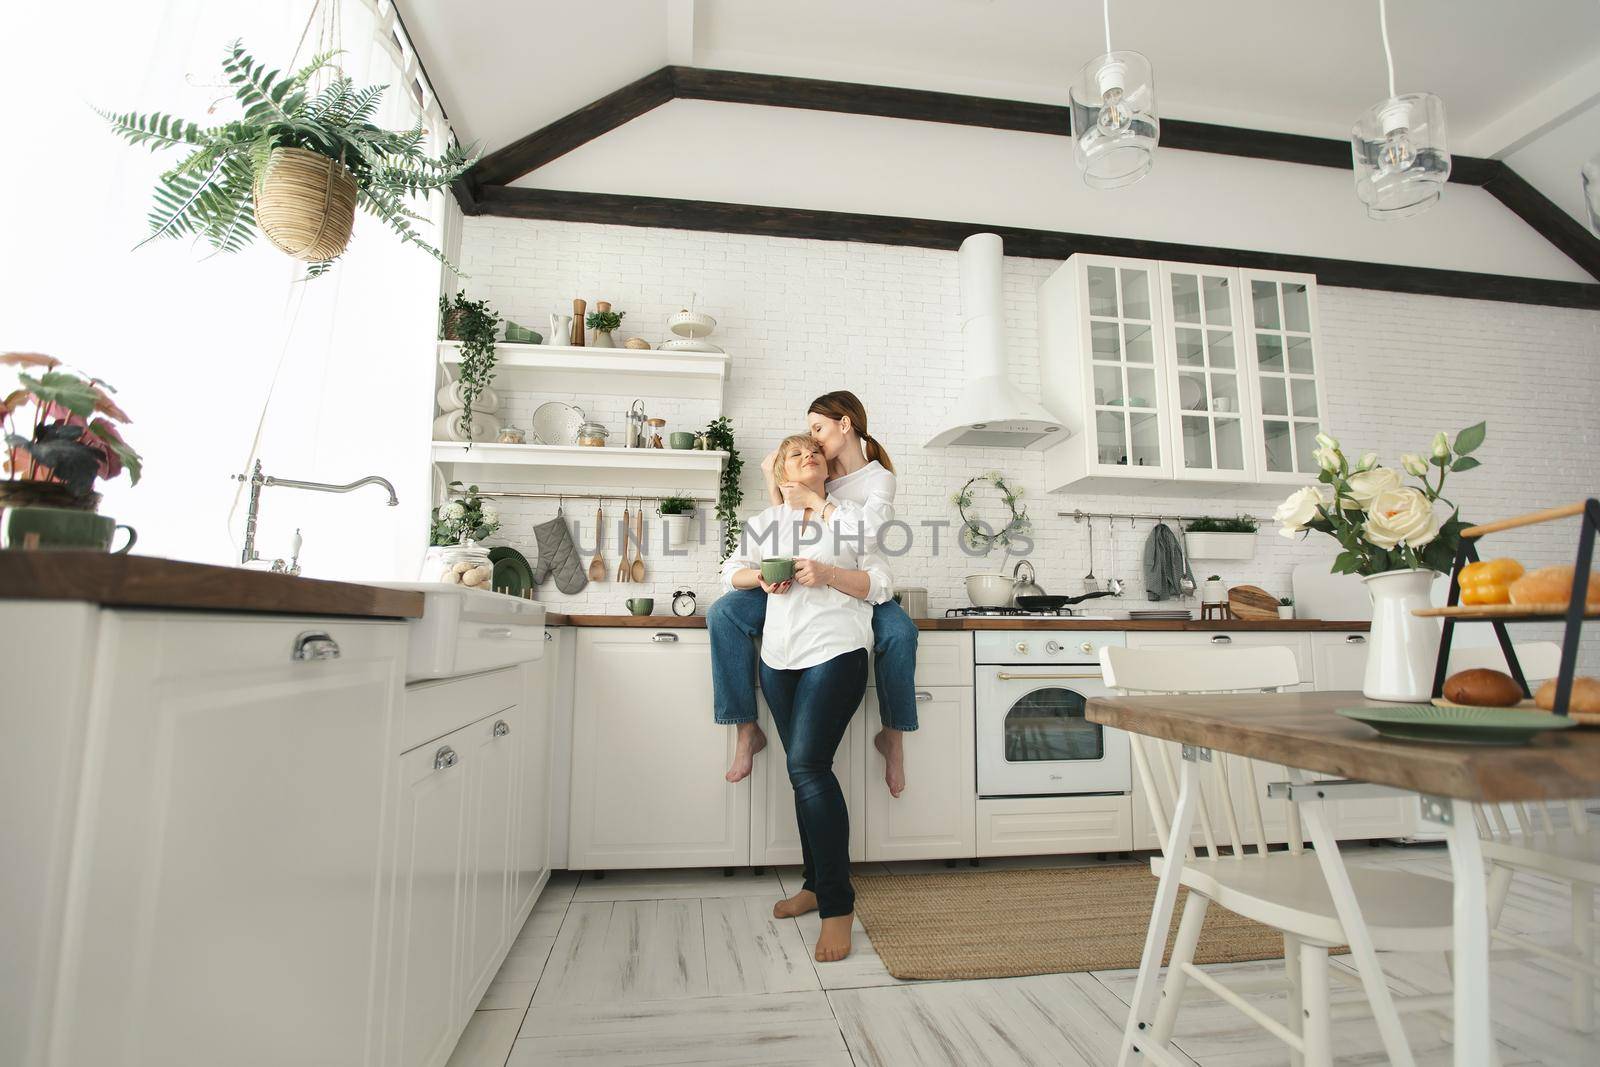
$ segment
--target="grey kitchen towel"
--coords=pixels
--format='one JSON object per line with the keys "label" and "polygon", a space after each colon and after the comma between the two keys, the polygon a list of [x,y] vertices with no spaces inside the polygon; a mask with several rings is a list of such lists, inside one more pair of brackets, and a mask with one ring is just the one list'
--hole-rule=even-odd
{"label": "grey kitchen towel", "polygon": [[553,573],[558,590],[570,595],[581,591],[587,583],[586,574],[564,516],[558,513],[556,517],[534,527],[538,553],[538,561],[534,574],[535,583],[541,583]]}
{"label": "grey kitchen towel", "polygon": [[1175,533],[1164,523],[1156,523],[1146,543],[1143,560],[1143,573],[1148,600],[1155,601],[1178,597],[1182,592],[1182,579],[1189,571],[1189,565]]}

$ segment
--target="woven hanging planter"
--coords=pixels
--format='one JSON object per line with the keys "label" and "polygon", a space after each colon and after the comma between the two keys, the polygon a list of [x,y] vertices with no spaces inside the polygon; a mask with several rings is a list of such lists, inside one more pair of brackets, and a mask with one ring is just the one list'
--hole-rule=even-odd
{"label": "woven hanging planter", "polygon": [[275,148],[253,187],[254,210],[260,231],[277,248],[295,258],[312,263],[333,260],[345,250],[352,234],[358,191],[354,178],[342,163],[327,156],[300,148]]}

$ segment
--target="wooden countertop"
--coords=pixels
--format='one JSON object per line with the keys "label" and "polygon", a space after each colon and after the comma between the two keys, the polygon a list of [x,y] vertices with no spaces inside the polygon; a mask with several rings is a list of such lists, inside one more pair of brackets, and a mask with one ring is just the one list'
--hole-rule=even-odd
{"label": "wooden countertop", "polygon": [[[1370,623],[1363,621],[1314,620],[1116,620],[1037,617],[919,619],[915,621],[920,631],[1013,630],[1219,632],[1344,632],[1369,630]],[[546,612],[546,625],[584,627],[705,628],[705,616],[680,617],[673,615],[634,616],[621,614],[569,614]]]}
{"label": "wooden countertop", "polygon": [[0,550],[0,599],[13,598],[81,601],[116,607],[389,618],[419,618],[423,613],[423,595],[413,591],[297,577],[246,568],[225,567],[134,555],[117,555],[93,551],[34,551]]}
{"label": "wooden countertop", "polygon": [[1388,785],[1428,794],[1485,802],[1593,797],[1600,793],[1600,730],[1580,728],[1546,733],[1527,746],[1483,746],[1383,739],[1372,727],[1336,714],[1338,708],[1387,705],[1350,692],[1217,694],[1090,698],[1086,711],[1087,719],[1124,730],[1315,772]]}

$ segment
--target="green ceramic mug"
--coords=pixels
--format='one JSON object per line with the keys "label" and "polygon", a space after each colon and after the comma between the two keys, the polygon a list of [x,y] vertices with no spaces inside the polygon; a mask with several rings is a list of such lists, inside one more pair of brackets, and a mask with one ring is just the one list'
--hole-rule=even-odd
{"label": "green ceramic mug", "polygon": [[648,616],[653,612],[653,598],[631,598],[626,601],[626,605],[631,614],[638,616]]}
{"label": "green ceramic mug", "polygon": [[132,527],[116,523],[113,518],[88,511],[30,506],[0,509],[0,549],[84,549],[110,552],[115,530],[120,529],[127,531],[127,542],[114,552],[125,555],[134,545],[137,535]]}
{"label": "green ceramic mug", "polygon": [[762,579],[769,584],[775,584],[792,579],[794,575],[794,557],[769,557],[762,560],[760,568]]}

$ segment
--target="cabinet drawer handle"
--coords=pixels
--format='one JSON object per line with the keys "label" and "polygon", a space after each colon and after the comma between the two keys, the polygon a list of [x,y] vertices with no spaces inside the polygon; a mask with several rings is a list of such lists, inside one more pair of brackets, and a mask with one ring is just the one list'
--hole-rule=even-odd
{"label": "cabinet drawer handle", "polygon": [[295,661],[310,661],[336,659],[340,658],[341,652],[338,644],[328,633],[321,631],[305,631],[296,636],[290,658]]}
{"label": "cabinet drawer handle", "polygon": [[483,638],[498,639],[509,639],[513,632],[511,627],[507,626],[502,626],[498,627],[485,627],[480,629],[479,636]]}
{"label": "cabinet drawer handle", "polygon": [[493,736],[498,737],[505,736],[510,733],[510,725],[504,720],[497,720],[494,725],[492,730]]}
{"label": "cabinet drawer handle", "polygon": [[553,635],[548,631],[544,631],[543,636],[544,641],[549,642],[553,640]]}
{"label": "cabinet drawer handle", "polygon": [[452,768],[459,762],[459,756],[449,745],[441,747],[435,754],[434,767],[436,771]]}
{"label": "cabinet drawer handle", "polygon": [[652,635],[652,641],[658,643],[679,642],[679,635],[668,632],[660,632]]}
{"label": "cabinet drawer handle", "polygon": [[1227,635],[1215,635],[1211,637],[1211,642],[1215,644],[1228,644],[1232,642],[1231,636]]}
{"label": "cabinet drawer handle", "polygon": [[1345,642],[1351,644],[1358,644],[1365,643],[1366,639],[1365,635],[1355,634],[1346,635]]}
{"label": "cabinet drawer handle", "polygon": [[915,701],[918,703],[931,702],[933,699],[933,695],[930,691],[920,690],[915,692]]}

